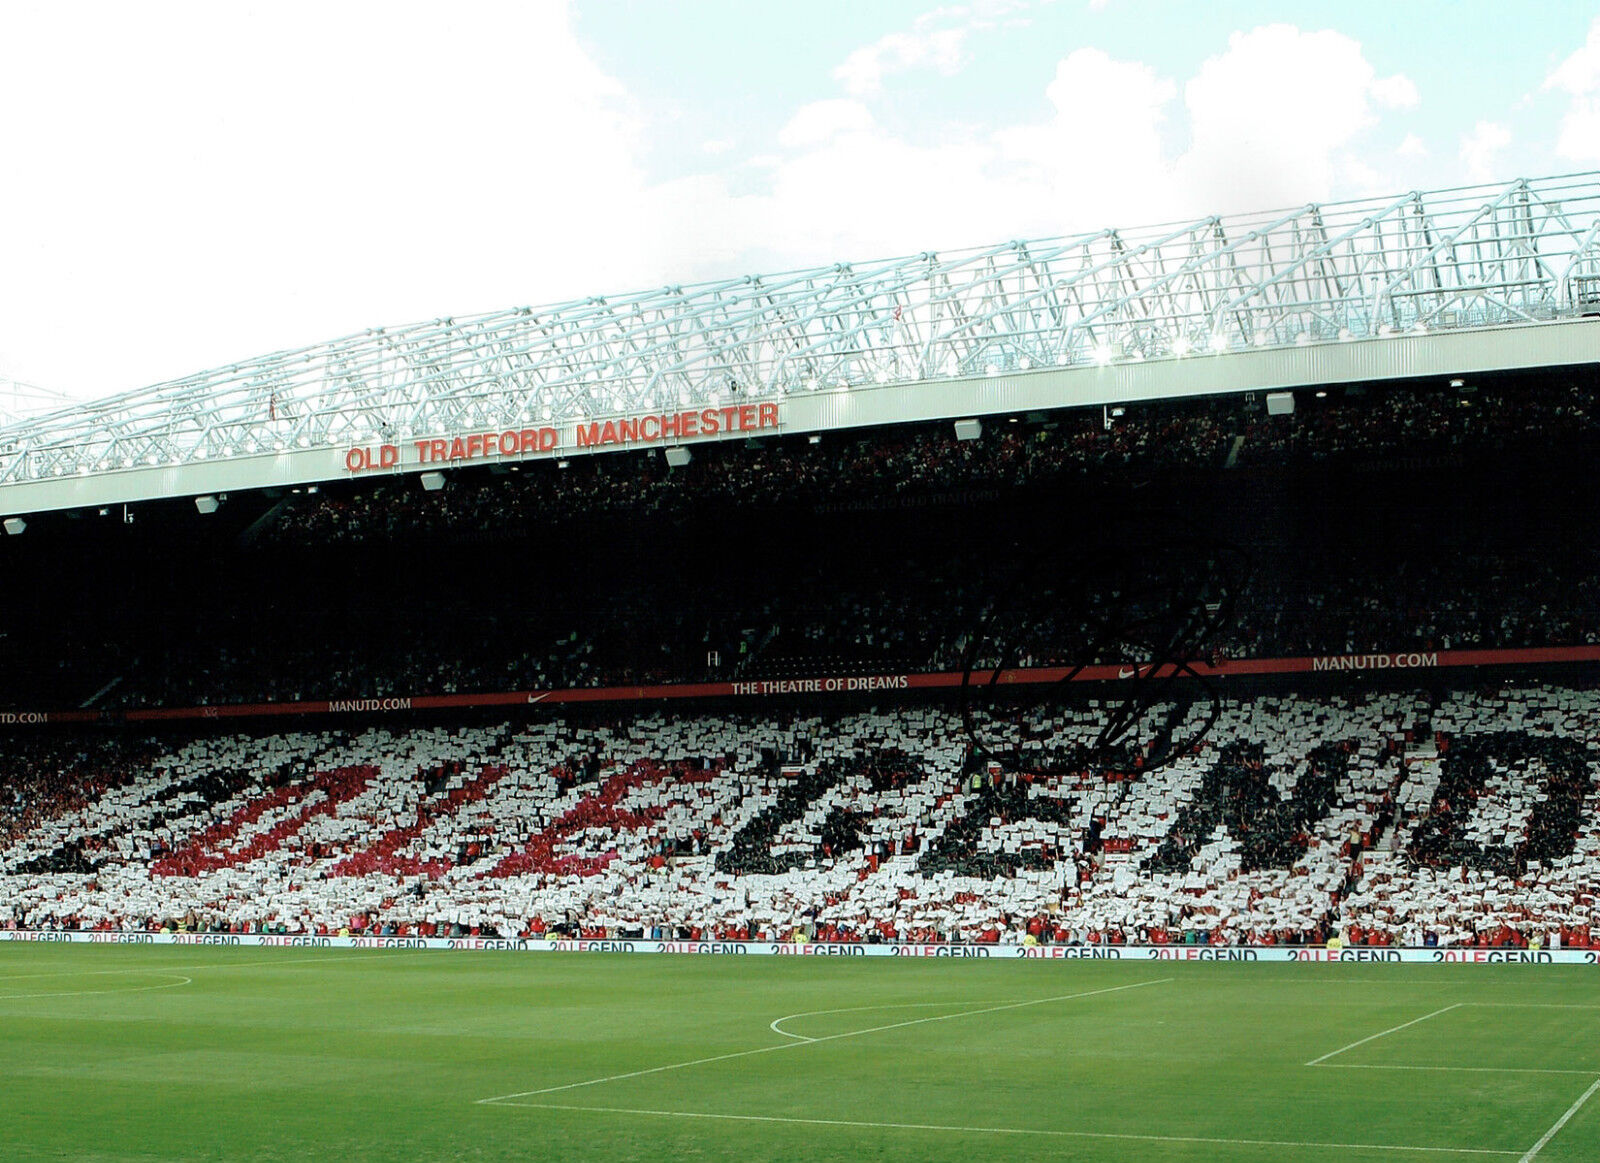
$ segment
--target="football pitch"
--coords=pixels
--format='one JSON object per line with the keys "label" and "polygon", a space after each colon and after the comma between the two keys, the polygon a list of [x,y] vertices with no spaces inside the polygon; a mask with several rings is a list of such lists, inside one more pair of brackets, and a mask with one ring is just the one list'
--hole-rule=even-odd
{"label": "football pitch", "polygon": [[1572,1163],[1600,1158],[1600,993],[1592,967],[1057,962],[60,946],[0,944],[0,1160],[973,1160],[1535,1160]]}

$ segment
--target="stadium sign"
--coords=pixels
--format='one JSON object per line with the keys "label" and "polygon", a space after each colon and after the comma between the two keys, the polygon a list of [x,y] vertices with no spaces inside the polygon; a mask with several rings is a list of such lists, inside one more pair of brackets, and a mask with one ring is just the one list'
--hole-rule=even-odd
{"label": "stadium sign", "polygon": [[117,721],[148,722],[338,714],[381,714],[494,707],[719,699],[754,699],[1045,685],[1068,683],[1133,683],[1155,679],[1208,679],[1350,672],[1360,674],[1398,669],[1436,669],[1600,663],[1600,645],[1579,646],[1383,653],[1356,655],[1199,661],[1187,664],[1098,664],[1086,666],[859,675],[769,680],[725,681],[404,696],[142,708],[118,712],[80,709],[0,712],[0,728]]}
{"label": "stadium sign", "polygon": [[1364,671],[1397,668],[1430,668],[1439,666],[1439,653],[1435,652],[1383,653],[1318,657],[1313,659],[1313,671],[1344,670]]}
{"label": "stadium sign", "polygon": [[1276,963],[1518,964],[1586,966],[1600,965],[1600,950],[1579,948],[1541,949],[1454,947],[1226,946],[1180,945],[1082,945],[838,943],[699,941],[627,939],[449,938],[76,931],[0,930],[0,941],[76,943],[132,943],[162,945],[216,944],[243,947],[296,947],[348,949],[702,955],[780,954],[820,956],[917,957],[967,957],[1001,959],[1104,959],[1124,961],[1219,961]]}
{"label": "stadium sign", "polygon": [[463,435],[417,439],[406,442],[349,447],[343,454],[343,467],[351,474],[459,465],[511,458],[548,456],[565,451],[599,450],[697,441],[702,439],[751,434],[780,427],[780,404],[767,402],[650,413],[572,423],[565,430],[552,426],[474,432]]}

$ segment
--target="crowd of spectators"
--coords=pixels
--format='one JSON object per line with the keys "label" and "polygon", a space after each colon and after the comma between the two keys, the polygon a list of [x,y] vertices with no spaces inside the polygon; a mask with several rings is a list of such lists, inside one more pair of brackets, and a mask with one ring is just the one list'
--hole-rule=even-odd
{"label": "crowd of spectators", "polygon": [[745,533],[736,551],[656,561],[616,563],[589,552],[604,537],[557,536],[558,550],[530,555],[527,589],[486,598],[437,587],[324,607],[313,592],[260,612],[223,600],[145,620],[132,602],[112,633],[0,641],[0,705],[30,709],[79,703],[118,709],[952,670],[969,664],[1027,666],[1144,662],[1199,600],[1218,613],[1215,633],[1183,637],[1194,658],[1214,660],[1392,651],[1587,645],[1600,639],[1600,538],[1580,527],[1560,546],[1537,551],[1477,536],[1468,517],[1450,538],[1391,537],[1366,547],[1352,531],[1250,547],[1251,567],[1222,593],[1202,570],[1136,556],[1122,573],[1030,576],[990,545],[924,547],[885,520],[880,544],[838,553],[787,549],[782,506],[801,506],[819,523],[838,509],[944,496],[959,511],[977,494],[996,512],[1029,489],[1074,475],[1106,481],[1122,470],[1202,469],[1232,480],[1225,465],[1286,464],[1446,449],[1496,450],[1594,434],[1588,390],[1575,383],[1478,390],[1305,394],[1294,416],[1269,416],[1234,399],[1133,407],[1107,425],[1097,409],[992,424],[980,440],[957,441],[944,426],[826,437],[819,446],[788,438],[699,448],[687,469],[668,470],[661,457],[633,453],[575,458],[568,469],[528,464],[521,473],[461,473],[441,492],[423,492],[409,480],[329,489],[288,499],[255,543],[268,570],[287,546],[445,544],[603,516],[674,519],[732,506],[771,516],[768,533]]}
{"label": "crowd of spectators", "polygon": [[946,425],[826,435],[818,445],[794,437],[699,446],[689,466],[671,470],[658,452],[573,457],[560,470],[544,462],[497,474],[463,474],[439,492],[422,492],[411,479],[335,488],[291,498],[266,535],[272,543],[369,542],[425,536],[502,536],[568,521],[736,506],[746,508],[872,506],[910,497],[1013,489],[1073,477],[1116,479],[1122,472],[1292,466],[1343,461],[1379,465],[1395,459],[1533,449],[1591,441],[1600,431],[1592,383],[1573,381],[1488,386],[1470,390],[1337,389],[1325,394],[1305,393],[1292,416],[1268,416],[1259,396],[1189,399],[1118,408],[1116,417],[1098,408],[990,420],[980,440],[958,441]]}
{"label": "crowd of spectators", "polygon": [[1412,458],[1543,446],[1594,437],[1600,425],[1593,384],[1582,382],[1582,373],[1565,383],[1426,392],[1374,390],[1340,398],[1326,407],[1327,396],[1297,410],[1292,420],[1255,414],[1244,426],[1237,464],[1264,465],[1357,458],[1379,461],[1396,456]]}
{"label": "crowd of spectators", "polygon": [[871,506],[909,497],[1012,489],[1073,475],[1184,467],[1221,467],[1243,422],[1236,404],[1188,402],[1132,417],[1106,428],[1099,413],[1076,412],[1026,427],[1003,424],[979,441],[960,441],[945,426],[828,437],[817,446],[800,439],[753,441],[749,446],[709,445],[696,448],[689,466],[671,470],[658,452],[575,457],[562,469],[539,463],[516,473],[468,475],[437,492],[421,492],[411,480],[302,496],[279,515],[267,536],[274,543],[292,545],[332,541],[361,543],[417,536],[503,536],[581,518],[592,521],[612,516],[643,517],[690,509]]}
{"label": "crowd of spectators", "polygon": [[[967,665],[1047,666],[1148,661],[1151,645],[1192,611],[1180,582],[1149,573],[1147,593],[1129,596],[1113,578],[1093,589],[1043,583],[1018,593],[990,577],[983,559],[858,566],[798,563],[780,579],[756,586],[732,568],[704,579],[699,610],[651,606],[641,585],[597,586],[579,609],[562,602],[464,617],[445,602],[410,611],[415,624],[400,633],[308,609],[297,617],[295,634],[276,636],[230,625],[199,622],[189,637],[129,658],[118,681],[95,705],[112,708],[388,697],[497,691],[957,670]],[[1584,544],[1550,558],[1468,547],[1444,554],[1426,546],[1413,555],[1259,557],[1210,638],[1188,637],[1199,660],[1319,656],[1365,652],[1589,645],[1600,641],[1600,545]]]}
{"label": "crowd of spectators", "polygon": [[121,740],[91,737],[11,739],[0,752],[0,847],[17,840],[41,822],[84,807],[97,796],[118,785],[148,756],[148,747],[129,750]]}
{"label": "crowd of spectators", "polygon": [[1092,701],[983,718],[981,750],[960,714],[930,706],[732,715],[651,713],[476,725],[146,739],[118,733],[93,744],[5,744],[5,784],[54,789],[0,846],[0,922],[20,927],[157,928],[236,932],[630,936],[655,933],[757,939],[1269,944],[1345,939],[1361,945],[1588,944],[1593,926],[1600,819],[1592,741],[1600,730],[1600,697],[1582,688],[1515,687],[1430,696],[1387,691],[1355,699],[1276,696],[1224,702],[1215,730],[1166,766],[1142,768],[1155,716],[1143,719],[1125,753],[1088,747],[1109,709]]}

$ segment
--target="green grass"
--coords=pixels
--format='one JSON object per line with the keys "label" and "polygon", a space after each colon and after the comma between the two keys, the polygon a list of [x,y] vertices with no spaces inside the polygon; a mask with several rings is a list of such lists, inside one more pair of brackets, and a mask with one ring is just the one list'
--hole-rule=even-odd
{"label": "green grass", "polygon": [[[1600,993],[1592,967],[1056,963],[240,949],[71,947],[0,944],[0,1159],[153,1160],[863,1160],[1519,1160],[1600,1077]],[[1599,1094],[1541,1149],[1540,1163],[1595,1159],[1600,1129]],[[605,1078],[611,1080],[486,1104],[478,1100]],[[1307,1066],[1312,1059],[1432,1013],[1431,1017]],[[1504,1155],[1378,1150],[1382,1147],[1470,1148]]]}

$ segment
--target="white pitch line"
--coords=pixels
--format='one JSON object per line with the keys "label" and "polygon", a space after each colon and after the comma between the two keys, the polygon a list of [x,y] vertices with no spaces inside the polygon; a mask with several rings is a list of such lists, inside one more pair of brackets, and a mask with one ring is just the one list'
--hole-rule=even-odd
{"label": "white pitch line", "polygon": [[802,1041],[816,1041],[815,1037],[796,1034],[780,1028],[781,1024],[794,1019],[812,1016],[825,1016],[844,1013],[869,1012],[894,1009],[948,1007],[974,1003],[964,1003],[957,1000],[938,1002],[906,1003],[893,1003],[794,1013],[776,1019],[768,1025],[771,1030],[779,1035]]}
{"label": "white pitch line", "polygon": [[1462,1006],[1465,1003],[1455,1003],[1410,1021],[1361,1039],[1306,1063],[1307,1066],[1316,1066],[1333,1057],[1378,1039],[1400,1031]]}
{"label": "white pitch line", "polygon": [[86,971],[71,970],[52,973],[43,973],[0,975],[0,982],[32,980],[43,978],[58,978],[115,975],[146,974],[165,972],[146,968],[123,968],[108,970]]}
{"label": "white pitch line", "polygon": [[1442,1065],[1380,1064],[1346,1064],[1326,1062],[1317,1064],[1318,1069],[1380,1070],[1459,1072],[1486,1073],[1519,1073],[1585,1076],[1592,1078],[1598,1072],[1594,1069],[1522,1068],[1516,1067],[1473,1067]]}
{"label": "white pitch line", "polygon": [[1578,1112],[1600,1087],[1600,1078],[1597,1078],[1590,1086],[1568,1109],[1557,1121],[1519,1161],[1519,1163],[1531,1163],[1548,1143]]}
{"label": "white pitch line", "polygon": [[137,992],[144,992],[178,987],[193,984],[193,979],[182,975],[153,971],[146,971],[149,976],[173,977],[178,980],[161,985],[101,990],[52,992],[16,995],[0,995],[0,1001],[47,998],[59,998],[84,996],[119,995]]}
{"label": "white pitch line", "polygon": [[[333,957],[326,955],[298,958],[274,959],[226,964],[208,964],[162,967],[161,971],[144,968],[125,968],[98,970],[75,970],[41,973],[0,975],[0,981],[11,981],[44,978],[148,973],[175,970],[189,971],[259,969],[286,965],[315,963],[336,965],[376,963],[378,959],[370,955],[378,950],[362,950],[357,956]],[[409,950],[405,951],[382,951],[382,960],[386,962],[403,957],[436,952],[432,950]]]}
{"label": "white pitch line", "polygon": [[834,1119],[728,1114],[539,1103],[502,1102],[501,1105],[523,1108],[626,1115],[805,1125],[844,1128],[902,1130],[1167,1143],[1352,1151],[1357,1150],[1456,1155],[1515,1156],[1516,1151],[1479,1148],[1319,1142],[1039,1129],[862,1121]]}
{"label": "white pitch line", "polygon": [[1560,1003],[1495,1002],[1467,1002],[1462,1005],[1477,1008],[1525,1008],[1570,1010],[1600,1010],[1600,1005],[1586,1004]]}
{"label": "white pitch line", "polygon": [[675,1063],[572,1083],[476,1100],[477,1104],[495,1104],[510,1099],[542,1095],[722,1061],[786,1050],[879,1032],[918,1025],[1118,992],[1171,981],[1172,977],[1149,980],[1113,987],[987,1007],[955,1014],[940,1015],[818,1037],[805,1041],[795,1041]]}

